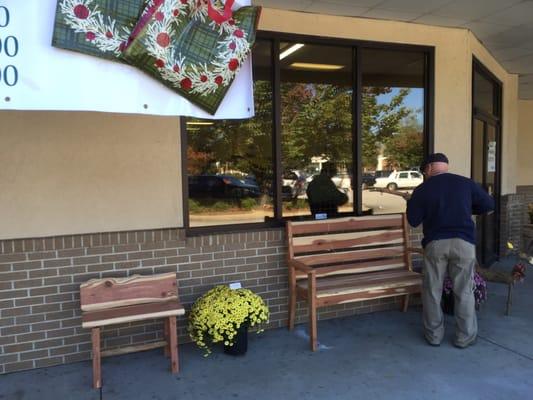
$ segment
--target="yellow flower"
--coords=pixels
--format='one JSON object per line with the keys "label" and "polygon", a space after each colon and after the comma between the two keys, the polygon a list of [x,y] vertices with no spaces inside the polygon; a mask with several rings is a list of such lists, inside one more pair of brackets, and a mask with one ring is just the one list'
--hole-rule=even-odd
{"label": "yellow flower", "polygon": [[514,247],[512,243],[508,241],[507,243],[507,247],[510,249],[514,249]]}

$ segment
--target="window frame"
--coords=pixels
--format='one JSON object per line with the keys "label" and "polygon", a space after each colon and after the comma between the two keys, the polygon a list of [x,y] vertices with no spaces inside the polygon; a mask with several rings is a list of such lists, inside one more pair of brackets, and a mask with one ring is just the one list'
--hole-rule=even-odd
{"label": "window frame", "polygon": [[[279,59],[279,46],[281,41],[300,42],[311,44],[350,47],[352,51],[353,96],[352,105],[352,142],[353,168],[352,173],[357,182],[362,182],[362,169],[360,165],[361,153],[361,135],[357,134],[361,131],[362,93],[361,52],[365,48],[401,51],[415,51],[424,53],[425,59],[424,94],[424,157],[433,152],[434,146],[434,119],[435,47],[411,44],[398,44],[394,43],[337,38],[269,31],[257,31],[257,40],[269,41],[271,45],[272,69],[272,145],[273,173],[275,181],[273,186],[274,200],[274,217],[268,221],[253,223],[217,225],[194,227],[189,226],[187,155],[187,136],[186,117],[180,117],[181,155],[181,166],[183,223],[187,236],[192,236],[206,234],[275,229],[285,226],[287,220],[301,219],[301,217],[282,217],[282,170],[281,137],[282,133],[281,118],[281,73]],[[342,213],[339,217],[352,215],[357,216],[364,215],[362,208],[362,192],[359,187],[354,193],[354,211],[349,213]]]}

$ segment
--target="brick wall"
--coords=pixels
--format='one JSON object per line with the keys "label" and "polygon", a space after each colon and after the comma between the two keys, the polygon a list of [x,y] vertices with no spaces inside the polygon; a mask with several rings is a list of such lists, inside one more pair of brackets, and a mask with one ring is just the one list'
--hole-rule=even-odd
{"label": "brick wall", "polygon": [[507,244],[508,241],[512,242],[518,249],[521,245],[521,233],[523,222],[524,196],[520,194],[509,194],[501,197],[500,235],[500,256],[504,256],[508,253]]}
{"label": "brick wall", "polygon": [[507,241],[510,241],[519,248],[523,248],[523,231],[524,225],[529,223],[528,209],[527,207],[529,203],[533,203],[533,186],[517,186],[517,194],[510,194],[502,196],[501,201],[500,241],[500,255],[505,256],[508,252],[507,245]]}
{"label": "brick wall", "polygon": [[[283,229],[193,237],[186,238],[182,229],[97,234],[34,239],[0,241],[0,373],[55,365],[89,359],[91,346],[89,331],[81,328],[79,296],[79,284],[92,278],[173,272],[177,273],[180,299],[188,310],[195,299],[215,285],[238,281],[262,296],[267,301],[271,314],[270,328],[284,326],[287,316],[287,294],[286,251]],[[158,321],[142,321],[128,324],[112,326],[103,330],[103,349],[162,340],[162,323]],[[323,308],[319,313],[320,319],[337,317],[398,307],[397,299],[383,299],[378,301],[366,302]],[[181,342],[188,341],[185,318],[179,318],[178,329]],[[305,303],[300,303],[296,322],[307,321]],[[411,239],[419,246],[421,235],[418,230],[412,232]]]}

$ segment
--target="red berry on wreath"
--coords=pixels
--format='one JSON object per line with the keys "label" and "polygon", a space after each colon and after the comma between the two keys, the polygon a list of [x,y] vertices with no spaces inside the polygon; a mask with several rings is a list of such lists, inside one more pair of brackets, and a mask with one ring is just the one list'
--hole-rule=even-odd
{"label": "red berry on wreath", "polygon": [[127,43],[125,42],[121,42],[119,46],[119,51],[124,51],[126,47]]}
{"label": "red berry on wreath", "polygon": [[215,77],[214,81],[216,84],[220,86],[222,84],[223,80],[222,76],[218,75],[220,76]]}
{"label": "red berry on wreath", "polygon": [[239,64],[238,60],[234,58],[230,60],[228,64],[228,67],[230,71],[234,71],[238,68]]}
{"label": "red berry on wreath", "polygon": [[200,81],[202,82],[206,82],[208,79],[209,78],[205,75],[201,75],[200,77]]}
{"label": "red berry on wreath", "polygon": [[82,4],[79,4],[75,6],[73,10],[76,17],[83,20],[88,18],[89,14],[89,10],[86,6]]}
{"label": "red berry on wreath", "polygon": [[157,35],[156,41],[159,46],[165,48],[163,47],[168,47],[170,43],[170,37],[166,32],[162,32]]}
{"label": "red berry on wreath", "polygon": [[242,30],[239,29],[234,32],[234,36],[235,36],[239,38],[243,38],[244,34]]}
{"label": "red berry on wreath", "polygon": [[177,17],[179,15],[180,11],[178,9],[174,9],[173,12],[174,17]]}
{"label": "red berry on wreath", "polygon": [[231,25],[235,25],[235,21],[232,19],[231,19],[227,22]]}
{"label": "red berry on wreath", "polygon": [[176,73],[179,73],[180,69],[178,65],[174,65],[173,67],[173,71]]}
{"label": "red berry on wreath", "polygon": [[182,5],[183,4],[187,4],[188,0],[181,0]]}
{"label": "red berry on wreath", "polygon": [[113,38],[113,33],[111,31],[107,31],[105,35],[106,37],[110,39]]}
{"label": "red berry on wreath", "polygon": [[185,78],[180,81],[181,88],[185,90],[190,90],[192,87],[192,82],[189,78]]}
{"label": "red berry on wreath", "polygon": [[229,45],[229,47],[231,50],[235,50],[236,48],[236,44],[235,42],[231,42]]}
{"label": "red berry on wreath", "polygon": [[86,37],[87,40],[91,41],[95,40],[96,36],[97,35],[93,32],[87,32]]}
{"label": "red berry on wreath", "polygon": [[163,21],[164,17],[164,14],[161,12],[157,12],[155,15],[155,19],[158,21]]}
{"label": "red berry on wreath", "polygon": [[164,61],[160,59],[157,59],[154,64],[158,68],[163,68],[165,65]]}

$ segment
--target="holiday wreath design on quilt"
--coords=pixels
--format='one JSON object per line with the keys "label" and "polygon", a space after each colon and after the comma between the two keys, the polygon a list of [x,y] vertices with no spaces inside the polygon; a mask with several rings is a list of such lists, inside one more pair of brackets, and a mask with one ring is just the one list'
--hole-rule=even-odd
{"label": "holiday wreath design on quilt", "polygon": [[231,11],[235,0],[226,0],[224,5],[218,0],[114,0],[58,0],[53,41],[54,46],[131,64],[140,69],[211,114],[215,113],[240,68],[249,55],[254,42],[260,11],[259,7],[247,6]]}

